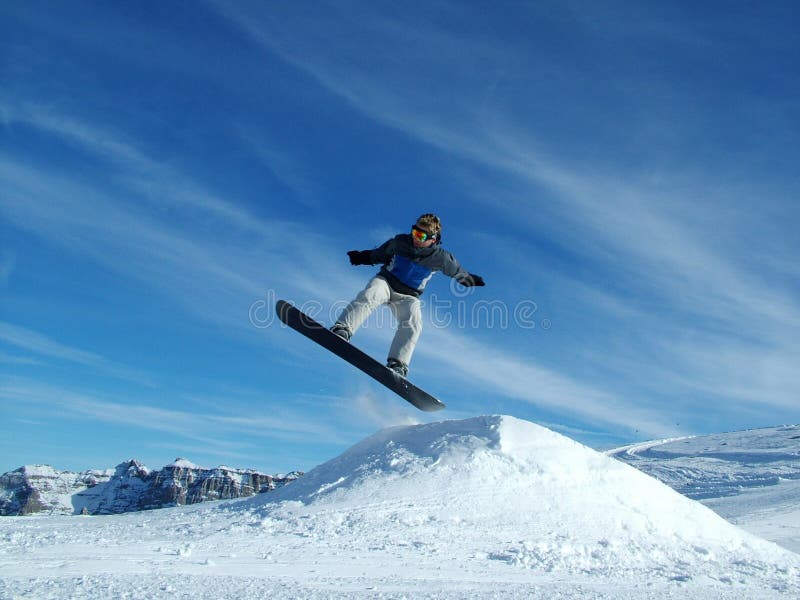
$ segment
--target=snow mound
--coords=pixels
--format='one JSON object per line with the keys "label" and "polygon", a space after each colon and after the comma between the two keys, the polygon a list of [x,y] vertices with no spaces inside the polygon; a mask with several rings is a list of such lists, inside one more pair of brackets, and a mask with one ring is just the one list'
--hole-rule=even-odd
{"label": "snow mound", "polygon": [[800,571],[800,557],[738,529],[702,505],[678,494],[667,486],[633,468],[538,425],[506,416],[491,416],[382,430],[277,492],[242,506],[245,510],[255,510],[264,527],[277,532],[293,527],[295,534],[335,540],[343,547],[401,547],[412,544],[423,559],[492,561],[534,571],[563,571],[618,578],[647,572],[671,581],[685,582],[698,578],[724,583],[752,580],[754,575],[772,580],[773,587],[790,586]]}
{"label": "snow mound", "polygon": [[645,598],[742,599],[800,598],[800,556],[741,531],[695,501],[686,498],[634,468],[534,424],[509,417],[492,416],[383,430],[275,492],[245,500],[102,517],[64,518],[10,517],[0,520],[0,597],[97,598],[275,598],[435,597],[449,600],[585,598],[624,600]]}

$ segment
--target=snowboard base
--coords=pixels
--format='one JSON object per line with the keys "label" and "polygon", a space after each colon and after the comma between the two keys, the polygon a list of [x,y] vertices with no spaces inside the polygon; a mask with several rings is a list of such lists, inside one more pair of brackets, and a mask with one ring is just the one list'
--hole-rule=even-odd
{"label": "snowboard base", "polygon": [[397,394],[422,411],[430,412],[445,409],[445,404],[393,371],[347,341],[338,336],[290,303],[279,299],[276,304],[276,312],[282,322],[356,367]]}

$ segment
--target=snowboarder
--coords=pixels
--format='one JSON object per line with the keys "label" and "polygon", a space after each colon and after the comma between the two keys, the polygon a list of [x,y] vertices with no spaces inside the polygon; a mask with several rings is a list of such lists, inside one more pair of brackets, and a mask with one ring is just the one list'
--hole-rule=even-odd
{"label": "snowboarder", "polygon": [[467,287],[485,285],[483,278],[465,271],[453,255],[441,247],[441,222],[435,214],[427,213],[419,217],[410,233],[399,234],[373,250],[352,250],[347,252],[351,265],[383,265],[379,272],[341,313],[331,331],[348,341],[375,308],[383,304],[389,305],[398,323],[398,327],[391,345],[386,366],[402,376],[407,376],[410,361],[422,328],[422,319],[419,298],[435,271],[440,271]]}

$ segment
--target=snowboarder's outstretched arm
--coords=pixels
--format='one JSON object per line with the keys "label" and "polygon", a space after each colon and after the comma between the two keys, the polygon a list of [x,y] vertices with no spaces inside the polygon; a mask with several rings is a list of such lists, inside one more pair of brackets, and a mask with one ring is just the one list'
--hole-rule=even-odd
{"label": "snowboarder's outstretched arm", "polygon": [[371,250],[352,250],[347,252],[351,265],[357,266],[362,265],[386,264],[397,251],[395,246],[396,242],[396,237],[388,240],[380,246]]}
{"label": "snowboarder's outstretched arm", "polygon": [[[465,287],[484,286],[485,282],[481,276],[467,272],[450,252],[440,248],[432,254],[430,260],[423,259],[421,262],[433,270],[438,270],[457,281]],[[347,252],[351,265],[365,265],[386,264],[390,262],[393,256],[398,250],[398,246],[402,245],[402,236],[396,236],[375,249],[369,250],[352,250]]]}
{"label": "snowboarder's outstretched arm", "polygon": [[446,275],[450,276],[462,285],[466,287],[481,286],[485,286],[484,280],[481,276],[467,272],[460,264],[454,256],[449,252],[442,250],[443,255],[443,263],[442,272]]}

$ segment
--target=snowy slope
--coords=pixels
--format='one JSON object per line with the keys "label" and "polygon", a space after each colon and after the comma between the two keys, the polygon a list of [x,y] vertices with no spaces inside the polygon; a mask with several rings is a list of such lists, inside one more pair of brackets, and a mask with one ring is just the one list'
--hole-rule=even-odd
{"label": "snowy slope", "polygon": [[683,494],[699,500],[730,521],[751,532],[768,539],[796,552],[800,552],[800,425],[777,427],[640,443],[608,451],[609,455],[624,461],[666,483]]}
{"label": "snowy slope", "polygon": [[383,430],[274,493],[241,501],[106,517],[8,518],[0,521],[0,567],[7,593],[40,597],[115,597],[126,591],[133,597],[369,597],[512,598],[790,598],[800,596],[800,556],[738,529],[708,509],[631,467],[530,422],[496,416]]}

